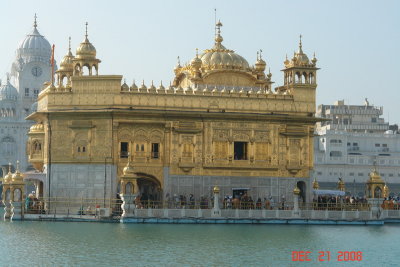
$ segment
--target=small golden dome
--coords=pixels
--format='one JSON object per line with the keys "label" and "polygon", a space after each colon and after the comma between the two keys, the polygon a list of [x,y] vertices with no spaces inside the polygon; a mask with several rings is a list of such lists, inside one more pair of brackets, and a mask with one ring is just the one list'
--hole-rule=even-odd
{"label": "small golden dome", "polygon": [[150,85],[149,90],[154,91],[156,90],[156,88],[153,83],[153,82],[152,80],[151,87]]}
{"label": "small golden dome", "polygon": [[201,68],[202,62],[200,58],[198,56],[198,52],[197,52],[198,50],[196,49],[196,56],[192,59],[191,64],[192,67],[197,68]]}
{"label": "small golden dome", "polygon": [[293,190],[293,192],[295,195],[299,195],[301,191],[300,190],[297,186],[297,184]]}
{"label": "small golden dome", "polygon": [[165,87],[163,86],[162,81],[161,81],[160,85],[158,89],[158,90],[163,91],[165,91]]}
{"label": "small golden dome", "polygon": [[96,49],[88,39],[87,28],[88,23],[86,21],[86,32],[84,41],[81,43],[80,44],[76,51],[76,58],[81,59],[96,59]]}
{"label": "small golden dome", "polygon": [[130,88],[131,91],[135,91],[139,89],[138,88],[136,84],[135,85],[135,81],[133,81],[133,83]]}
{"label": "small golden dome", "polygon": [[38,123],[33,125],[30,127],[30,132],[42,132],[44,131],[44,127],[42,123]]}
{"label": "small golden dome", "polygon": [[20,173],[19,168],[19,161],[17,161],[17,165],[15,173],[12,176],[12,181],[15,182],[19,182],[23,180],[23,175]]}
{"label": "small golden dome", "polygon": [[141,87],[139,89],[142,91],[147,91],[147,88],[145,84],[144,85],[144,81],[143,79]]}
{"label": "small golden dome", "polygon": [[124,82],[121,87],[121,90],[124,91],[129,91],[129,87],[126,83],[125,79]]}
{"label": "small golden dome", "polygon": [[95,47],[91,44],[87,38],[85,38],[84,42],[80,43],[80,46],[77,48],[76,53],[76,58],[81,59],[86,59],[90,58],[95,59],[96,57],[96,51]]}
{"label": "small golden dome", "polygon": [[265,71],[266,66],[266,62],[262,59],[262,54],[261,56],[262,51],[261,49],[258,53],[257,51],[257,60],[255,64],[255,67],[256,71],[262,72]]}
{"label": "small golden dome", "polygon": [[11,182],[12,178],[11,167],[11,163],[9,163],[9,169],[8,173],[4,176],[3,183],[3,184]]}
{"label": "small golden dome", "polygon": [[220,188],[217,186],[216,185],[213,189],[214,194],[215,193],[219,193],[220,192]]}
{"label": "small golden dome", "polygon": [[313,185],[313,189],[317,190],[318,188],[319,190],[319,184],[316,179],[317,178],[314,178]]}
{"label": "small golden dome", "polygon": [[67,55],[64,56],[60,63],[60,69],[58,70],[71,71],[73,70],[73,61],[74,57],[71,51],[71,38],[69,38],[69,49]]}

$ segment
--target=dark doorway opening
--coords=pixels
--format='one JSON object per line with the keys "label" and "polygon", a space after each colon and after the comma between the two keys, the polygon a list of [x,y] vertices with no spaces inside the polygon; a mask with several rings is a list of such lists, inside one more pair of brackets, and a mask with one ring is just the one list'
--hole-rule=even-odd
{"label": "dark doorway opening", "polygon": [[243,195],[247,194],[247,193],[249,189],[247,188],[234,188],[233,190],[232,188],[233,194],[233,198],[237,198],[240,199]]}
{"label": "dark doorway opening", "polygon": [[237,160],[247,160],[247,142],[234,142],[234,159]]}
{"label": "dark doorway opening", "polygon": [[298,183],[297,181],[297,186],[300,190],[300,195],[302,202],[306,202],[306,185],[304,181],[299,181]]}

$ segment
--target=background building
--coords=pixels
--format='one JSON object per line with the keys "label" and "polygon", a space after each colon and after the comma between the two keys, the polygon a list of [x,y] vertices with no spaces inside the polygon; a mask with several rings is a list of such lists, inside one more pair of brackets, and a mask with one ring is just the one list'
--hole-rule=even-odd
{"label": "background building", "polygon": [[396,130],[391,130],[388,123],[381,117],[383,113],[383,108],[370,105],[366,98],[364,105],[346,105],[343,100],[338,101],[333,105],[319,105],[317,111],[317,116],[330,120],[317,123],[317,135],[314,140],[315,142],[315,167],[313,175],[318,181],[322,188],[331,189],[336,188],[339,176],[345,181],[346,187],[346,191],[359,196],[364,196],[365,184],[372,169],[375,163],[378,170],[382,177],[388,184],[391,192],[398,194],[400,190],[400,136]]}
{"label": "background building", "polygon": [[50,64],[51,50],[51,46],[44,36],[39,33],[35,15],[35,19],[32,31],[20,42],[16,51],[15,59],[11,67],[11,73],[7,75],[7,79],[1,83],[0,90],[0,163],[3,173],[8,167],[9,161],[14,167],[17,160],[20,160],[20,170],[25,172],[28,168],[28,164],[26,152],[27,133],[33,122],[25,120],[28,115],[35,111],[37,107],[36,102],[38,95],[43,87],[43,83],[51,80],[51,68]]}
{"label": "background building", "polygon": [[313,166],[313,136],[315,125],[315,101],[317,62],[315,57],[310,60],[303,51],[301,40],[297,51],[291,59],[284,62],[284,85],[272,90],[271,74],[265,74],[266,64],[259,52],[253,67],[241,56],[222,45],[223,39],[220,32],[222,24],[218,23],[213,47],[195,56],[188,65],[176,65],[173,85],[167,87],[141,84],[128,86],[125,82],[121,85],[122,75],[98,75],[100,61],[96,56],[96,49],[89,41],[87,31],[84,41],[78,46],[75,57],[70,49],[61,62],[57,75],[57,84],[49,86],[39,94],[37,112],[28,118],[36,121],[29,132],[28,149],[30,161],[43,175],[37,178],[43,189],[36,193],[47,197],[94,198],[110,198],[120,191],[119,180],[130,158],[137,177],[134,187],[144,198],[159,199],[169,196],[194,194],[197,199],[202,196],[210,196],[214,186],[218,184],[223,195],[234,195],[246,192],[253,197],[264,197],[271,196],[278,200],[283,196],[292,201],[294,186],[298,186],[305,201],[310,172]]}

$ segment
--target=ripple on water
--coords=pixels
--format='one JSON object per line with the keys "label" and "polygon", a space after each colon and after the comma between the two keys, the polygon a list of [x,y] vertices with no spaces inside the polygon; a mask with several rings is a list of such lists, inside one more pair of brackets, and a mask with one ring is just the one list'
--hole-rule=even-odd
{"label": "ripple on water", "polygon": [[[312,252],[314,263],[320,250],[329,250],[334,257],[337,251],[359,250],[363,252],[363,264],[372,265],[388,266],[396,264],[396,235],[400,234],[400,229],[395,226],[319,226],[283,225],[187,225],[165,224],[123,224],[56,222],[0,222],[0,253],[1,265],[36,266],[69,266],[74,265],[97,266],[204,266],[293,266],[290,253],[294,250],[308,250]],[[339,264],[333,256],[329,266]],[[382,251],[390,254],[382,259]]]}

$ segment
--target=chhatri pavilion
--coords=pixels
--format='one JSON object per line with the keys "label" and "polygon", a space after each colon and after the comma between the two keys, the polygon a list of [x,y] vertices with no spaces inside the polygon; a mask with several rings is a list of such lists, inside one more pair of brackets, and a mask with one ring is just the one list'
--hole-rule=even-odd
{"label": "chhatri pavilion", "polygon": [[[175,66],[173,82],[169,86],[149,84],[125,84],[121,75],[99,75],[100,62],[95,47],[89,40],[87,33],[74,54],[70,48],[59,64],[55,82],[48,82],[39,94],[37,111],[27,118],[36,122],[29,130],[28,151],[29,162],[41,173],[36,176],[38,186],[36,193],[38,197],[91,198],[113,198],[128,187],[149,199],[159,200],[174,195],[210,196],[214,186],[219,186],[222,195],[234,195],[246,193],[254,197],[272,197],[278,200],[284,195],[289,202],[293,197],[293,189],[297,186],[304,201],[309,197],[310,171],[313,167],[313,135],[315,124],[319,119],[315,117],[316,105],[317,69],[315,56],[310,60],[303,50],[301,38],[297,51],[291,59],[286,58],[283,69],[284,85],[273,88],[272,73],[266,73],[267,64],[259,52],[253,66],[243,57],[224,46],[221,31],[222,24],[218,22],[213,46],[195,55],[189,64]],[[128,173],[134,177],[127,182],[122,180]]]}

